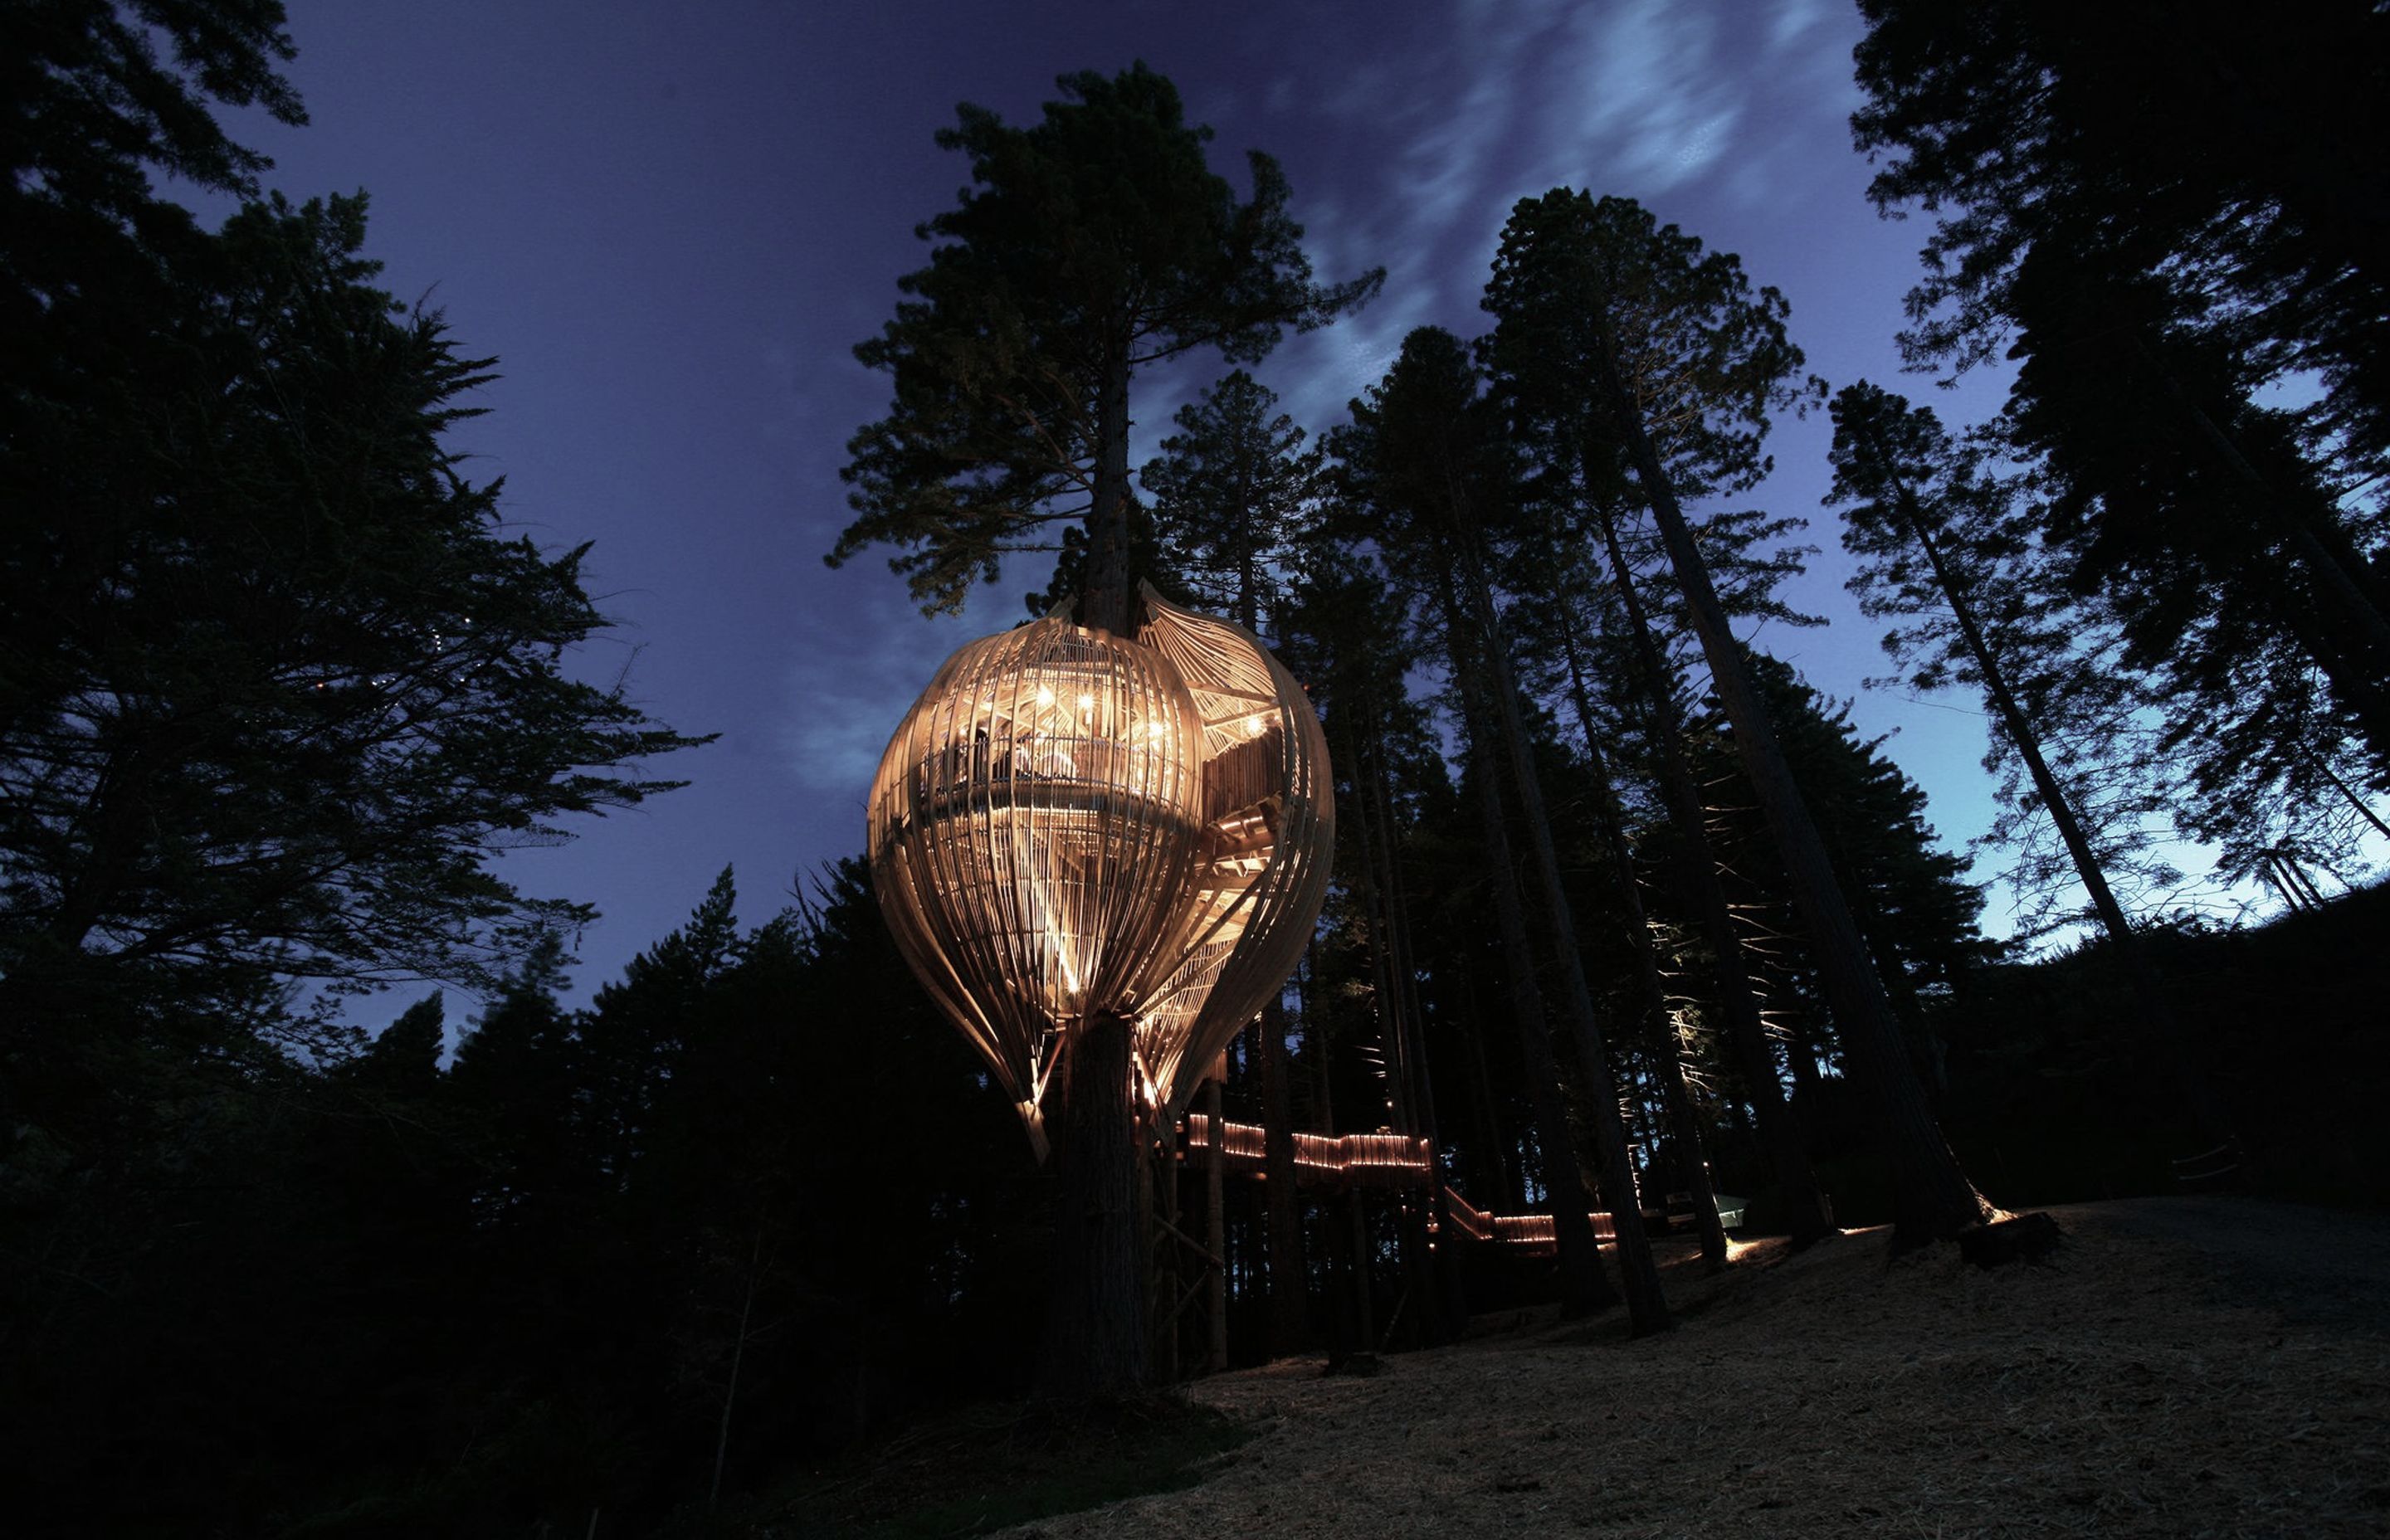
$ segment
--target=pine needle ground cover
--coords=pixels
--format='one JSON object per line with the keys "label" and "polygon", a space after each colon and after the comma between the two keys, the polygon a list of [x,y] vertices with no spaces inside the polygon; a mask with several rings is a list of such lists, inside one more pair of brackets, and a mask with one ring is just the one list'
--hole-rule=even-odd
{"label": "pine needle ground cover", "polygon": [[1983,1271],[1945,1245],[1891,1261],[1881,1231],[1856,1232],[1795,1257],[1762,1241],[1723,1279],[1671,1279],[1684,1324],[1665,1337],[1628,1341],[1621,1324],[1561,1325],[1543,1315],[1486,1323],[1495,1332],[1445,1350],[1390,1358],[1375,1378],[1322,1378],[1318,1360],[1292,1360],[1195,1384],[1189,1399],[1261,1429],[1197,1486],[1021,1527],[1020,1536],[1454,1536],[1567,1533],[1612,1536],[2004,1535],[2379,1535],[2390,1527],[2390,1224],[2376,1216],[2236,1200],[2144,1200],[2053,1210],[2068,1239],[2049,1264]]}

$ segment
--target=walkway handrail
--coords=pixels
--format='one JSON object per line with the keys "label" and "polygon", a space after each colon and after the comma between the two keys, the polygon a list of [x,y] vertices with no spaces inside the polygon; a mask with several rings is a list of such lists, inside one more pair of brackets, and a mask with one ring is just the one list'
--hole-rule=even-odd
{"label": "walkway handrail", "polygon": [[[1386,1132],[1330,1136],[1298,1131],[1294,1136],[1297,1183],[1304,1185],[1408,1188],[1426,1187],[1434,1170],[1431,1143],[1426,1137]],[[1458,1231],[1473,1240],[1514,1246],[1532,1254],[1552,1254],[1557,1248],[1554,1220],[1549,1213],[1497,1214],[1476,1208],[1449,1185],[1445,1187],[1445,1211]],[[1222,1120],[1224,1161],[1240,1174],[1266,1176],[1266,1132],[1261,1125]],[[1203,1113],[1189,1113],[1184,1120],[1183,1146],[1189,1153],[1211,1149],[1211,1120]],[[1597,1211],[1588,1214],[1598,1238],[1614,1239],[1612,1215]]]}

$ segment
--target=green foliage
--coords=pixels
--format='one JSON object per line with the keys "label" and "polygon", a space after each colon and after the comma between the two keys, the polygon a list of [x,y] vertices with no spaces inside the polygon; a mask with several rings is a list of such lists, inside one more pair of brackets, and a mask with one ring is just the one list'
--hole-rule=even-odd
{"label": "green foliage", "polygon": [[[2292,809],[2332,802],[2326,768],[2350,780],[2390,786],[2390,654],[2334,591],[2327,567],[2363,581],[2390,541],[2383,512],[2344,511],[2335,486],[2304,449],[2295,415],[2258,404],[2243,335],[2194,326],[2156,283],[2080,271],[2036,250],[2024,263],[2012,293],[2026,354],[2009,404],[2008,434],[2023,452],[2037,454],[2049,496],[2041,512],[2043,533],[2074,592],[2098,593],[2119,618],[2128,662],[2155,674],[2165,717],[2165,750],[2189,768],[2184,823],[2201,839],[2243,841],[2262,828],[2309,826],[2308,844],[2341,844]],[[2096,332],[2122,339],[2086,348],[2079,340]],[[2303,551],[2293,528],[2312,533],[2318,545]],[[2200,424],[2229,440],[2230,456]]]}
{"label": "green foliage", "polygon": [[405,1009],[355,1059],[341,1067],[381,1091],[402,1097],[427,1094],[436,1083],[444,1046],[445,1031],[443,996],[436,992]]}
{"label": "green foliage", "polygon": [[2390,267],[2378,230],[2382,186],[2369,148],[2390,134],[2382,83],[2390,51],[2390,19],[2362,0],[2326,0],[2275,16],[2217,0],[2185,5],[2137,0],[2090,9],[2049,4],[1955,7],[1923,0],[1862,0],[1870,30],[1855,56],[1867,102],[1852,118],[1857,147],[1883,159],[1870,194],[1886,211],[1913,203],[1937,217],[1924,251],[1926,276],[1909,297],[1913,357],[1967,363],[1993,355],[2006,328],[2018,266],[2034,250],[2107,272],[2156,274],[2179,294],[2210,296],[2223,321],[2258,320],[2253,345],[2268,376],[2313,370],[2326,386],[2319,430],[2361,456],[2390,449],[2390,352],[2384,348]]}
{"label": "green foliage", "polygon": [[[1983,892],[1966,879],[1967,861],[1937,847],[1922,790],[1882,753],[1885,738],[1863,739],[1850,719],[1848,703],[1829,700],[1785,664],[1760,652],[1747,651],[1744,658],[1766,698],[1787,759],[1800,783],[1869,954],[1932,1082],[1943,1081],[1933,1018],[1998,951],[1977,929]],[[1773,943],[1758,946],[1778,1009],[1791,1017],[1807,1017],[1818,992],[1774,841],[1755,806],[1740,758],[1723,738],[1703,741],[1696,773],[1712,789],[1714,847],[1737,903]],[[1805,1033],[1823,1046],[1827,1022],[1812,1019]]]}
{"label": "green foliage", "polygon": [[[263,160],[230,142],[209,117],[210,100],[302,119],[273,63],[289,55],[278,5],[200,1],[117,6],[60,2],[10,8],[5,21],[11,114],[0,260],[0,490],[30,517],[0,520],[0,1011],[11,1123],[93,1156],[163,1115],[191,1073],[255,1073],[262,1030],[314,1054],[337,1053],[336,998],[388,981],[441,978],[488,985],[531,933],[573,920],[579,906],[525,897],[487,867],[497,850],[565,839],[564,815],[634,804],[667,785],[633,768],[641,758],[696,742],[649,720],[623,692],[570,678],[565,654],[607,623],[580,586],[580,551],[548,555],[500,527],[496,487],[469,484],[443,441],[490,366],[462,352],[436,314],[405,312],[371,282],[363,198],[247,203],[212,234],[150,189],[159,171],[221,193],[249,194]],[[313,1011],[295,1020],[284,1007],[302,984],[315,985]]]}
{"label": "green foliage", "polygon": [[2137,665],[2103,596],[2076,593],[2065,581],[2062,560],[2044,545],[2035,481],[2005,468],[1989,434],[1952,440],[1933,412],[1864,381],[1842,390],[1833,400],[1835,480],[1826,501],[1844,505],[1844,547],[1861,561],[1848,585],[1868,616],[1896,621],[1882,645],[1903,672],[1893,682],[1924,693],[1957,687],[1983,693],[1991,739],[1985,764],[1998,776],[1999,814],[1985,843],[2008,853],[2007,879],[2034,934],[2073,921],[2079,911],[2058,899],[2087,880],[2054,830],[2057,818],[2033,777],[1957,615],[1963,605],[2101,871],[2112,886],[2164,891],[2185,880],[2160,853],[2159,841],[2174,836],[2183,777],[2145,708],[2161,697],[2161,685]]}
{"label": "green foliage", "polygon": [[60,547],[23,568],[56,637],[10,733],[12,926],[124,959],[240,969],[277,944],[301,948],[297,969],[335,977],[443,972],[474,955],[473,925],[517,910],[512,893],[482,869],[487,851],[561,837],[555,816],[635,803],[667,784],[615,774],[624,763],[694,741],[650,724],[622,694],[568,678],[562,654],[605,623],[578,584],[582,550],[552,558],[498,530],[497,487],[465,483],[439,435],[470,410],[453,402],[484,377],[488,361],[460,358],[437,315],[402,315],[366,280],[362,201],[341,199],[295,211],[278,201],[238,214],[217,239],[226,287],[205,295],[159,340],[187,366],[149,372],[137,384],[154,410],[59,432],[20,468],[50,487]]}
{"label": "green foliage", "polygon": [[[2079,620],[2053,572],[2029,565],[2037,548],[2030,524],[2021,516],[2017,484],[2000,479],[1981,448],[1954,442],[1932,410],[1863,380],[1838,391],[1830,406],[1836,432],[1829,456],[1835,476],[1825,503],[1844,509],[1843,546],[1861,563],[1846,584],[1869,617],[1904,622],[1883,636],[1883,649],[1903,671],[1897,682],[1924,693],[1981,681],[1949,605],[1944,579],[1959,590],[2016,673],[2029,644],[2047,653],[2055,633],[2079,629]],[[1938,572],[1909,520],[1912,507],[1941,559]]]}
{"label": "green foliage", "polygon": [[[1157,526],[1153,507],[1144,499],[1133,495],[1124,499],[1124,520],[1126,526],[1129,569],[1167,598],[1181,603],[1193,602],[1179,565],[1184,554],[1166,541]],[[1060,606],[1072,602],[1085,592],[1089,575],[1090,542],[1084,525],[1071,522],[1060,529],[1054,565],[1046,588],[1024,595],[1024,610],[1030,618],[1042,618]]]}
{"label": "green foliage", "polygon": [[1630,392],[1679,497],[1744,491],[1767,475],[1772,463],[1761,450],[1771,413],[1816,400],[1821,387],[1798,376],[1804,356],[1785,332],[1789,304],[1773,287],[1753,288],[1733,253],[1703,251],[1703,243],[1628,199],[1561,188],[1514,206],[1482,304],[1497,321],[1485,345],[1488,363],[1521,421],[1574,456],[1598,454],[1610,463],[1600,493],[1623,474],[1626,425],[1613,421],[1598,384],[1605,354]]}
{"label": "green foliage", "polygon": [[208,104],[260,108],[281,123],[303,123],[305,111],[275,66],[293,57],[281,0],[32,0],[0,10],[0,99],[7,103],[8,129],[0,138],[0,367],[12,408],[24,404],[17,392],[32,379],[72,377],[113,340],[119,303],[130,294],[153,299],[202,238],[188,212],[152,195],[153,170],[210,191],[249,196],[266,159],[231,141],[213,120]]}
{"label": "green foliage", "polygon": [[1913,363],[1972,365],[2011,343],[2021,366],[2003,432],[2045,481],[2040,533],[2073,593],[2098,596],[2120,622],[2128,664],[2153,676],[2164,718],[2158,751],[2187,764],[2184,828],[2227,846],[2226,870],[2242,874],[2270,848],[2329,866],[2351,850],[2361,792],[2390,785],[2390,591],[2382,575],[2389,530],[2380,492],[2390,433],[2390,262],[2378,230],[2382,188],[2364,147],[2384,137],[2390,18],[2363,3],[2316,4],[2278,18],[2223,4],[1963,6],[1870,0],[1857,67],[1870,99],[1852,120],[1860,148],[1884,156],[1870,194],[1887,212],[1913,204],[1936,216],[1905,341]]}
{"label": "green foliage", "polygon": [[1351,421],[1330,433],[1327,448],[1341,463],[1341,485],[1351,511],[1364,515],[1385,557],[1417,591],[1433,595],[1454,579],[1453,560],[1462,543],[1482,541],[1481,525],[1499,517],[1511,490],[1511,452],[1484,402],[1482,378],[1465,344],[1442,327],[1420,327],[1409,333],[1387,376],[1350,406]]}
{"label": "green foliage", "polygon": [[[691,917],[579,1010],[559,1002],[560,956],[537,949],[439,1072],[439,997],[417,1003],[358,1058],[319,1070],[274,1059],[189,1099],[167,1141],[84,1182],[76,1202],[8,1209],[6,1398],[57,1414],[11,1448],[14,1519],[33,1534],[71,1508],[84,1533],[503,1535],[606,1513],[644,1523],[711,1481],[713,1441],[728,1410],[727,1493],[745,1491],[797,1453],[838,1448],[939,1405],[959,1386],[999,1394],[1026,1382],[1026,1341],[1018,1323],[1037,1298],[1042,1191],[1009,1109],[984,1087],[970,1053],[912,986],[884,933],[859,862],[826,874],[819,903],[740,931],[726,876]],[[142,1481],[115,1484],[104,1473],[130,1464]]]}
{"label": "green foliage", "polygon": [[[1653,533],[1637,519],[1650,494],[1628,468],[1625,434],[1600,389],[1602,358],[1612,357],[1642,415],[1671,486],[1680,497],[1745,490],[1770,468],[1762,447],[1772,413],[1814,400],[1818,382],[1794,383],[1803,359],[1784,329],[1790,307],[1772,288],[1754,291],[1734,255],[1713,251],[1630,200],[1558,189],[1515,206],[1482,302],[1496,327],[1479,344],[1494,400],[1528,468],[1511,560],[1514,588],[1537,601],[1519,607],[1518,634],[1529,643],[1527,671],[1555,676],[1571,644],[1605,665],[1589,671],[1620,687],[1621,726],[1631,733],[1651,724],[1644,691],[1682,692],[1681,656],[1692,635],[1678,584]],[[1801,519],[1756,510],[1711,510],[1694,520],[1694,538],[1728,613],[1794,626],[1823,623],[1782,600],[1782,584],[1801,572],[1809,548],[1784,543],[1805,526]],[[1668,678],[1649,680],[1614,585],[1632,582]],[[1640,751],[1655,763],[1660,748],[1646,740]]]}
{"label": "green foliage", "polygon": [[1244,200],[1205,163],[1209,128],[1186,125],[1176,88],[1140,63],[1111,78],[1089,71],[1065,76],[1038,125],[1012,128],[986,109],[965,104],[937,143],[969,155],[973,183],[957,206],[918,227],[932,247],[929,265],[900,280],[905,298],[880,335],[857,346],[858,359],[893,377],[891,414],[854,435],[844,476],[857,514],[827,559],[835,567],[877,543],[900,548],[891,563],[926,612],[959,612],[973,580],[996,582],[1004,553],[1057,547],[1046,527],[1083,515],[1094,498],[1103,454],[1125,455],[1125,419],[1109,425],[1099,397],[1143,366],[1207,346],[1235,364],[1266,356],[1286,328],[1311,329],[1364,302],[1381,284],[1382,269],[1337,286],[1314,285],[1278,162],[1256,150],[1248,156],[1252,192]]}
{"label": "green foliage", "polygon": [[496,851],[567,839],[562,816],[631,805],[672,785],[630,769],[639,759],[697,742],[649,721],[623,690],[572,679],[566,652],[607,623],[580,586],[581,551],[551,556],[499,528],[495,487],[468,484],[442,440],[487,364],[460,356],[437,315],[400,314],[368,280],[361,199],[291,207],[278,200],[244,209],[176,275],[173,307],[136,314],[144,366],[120,373],[103,357],[70,391],[20,392],[0,473],[45,512],[6,541],[10,686],[0,730],[0,1012],[32,1054],[17,1089],[35,1121],[67,1116],[108,1036],[202,1036],[236,1048],[253,1027],[274,1022],[292,980],[320,981],[336,995],[398,979],[489,981],[525,937],[585,911],[520,895],[486,865]]}
{"label": "green foliage", "polygon": [[[565,655],[605,622],[581,589],[580,553],[509,538],[446,434],[490,364],[467,355],[436,316],[393,306],[364,254],[364,201],[248,203],[219,233],[152,194],[152,174],[254,194],[254,155],[219,131],[207,104],[247,105],[298,122],[279,6],[265,0],[37,0],[0,14],[0,493],[40,517],[0,523],[0,1404],[40,1409],[6,1439],[8,1521],[28,1532],[323,1536],[719,1531],[957,1534],[1188,1481],[1243,1431],[1208,1418],[1023,1423],[1008,1413],[950,1412],[1028,1381],[1052,1199],[1009,1110],[896,956],[858,861],[828,869],[795,908],[742,930],[726,868],[687,922],[576,1008],[559,929],[580,911],[516,893],[487,868],[490,853],[564,837],[563,818],[638,802],[645,756],[693,742],[574,680]],[[856,350],[891,375],[889,415],[862,430],[846,473],[856,515],[830,559],[893,545],[917,601],[957,610],[1008,551],[1060,547],[1053,597],[1086,584],[1095,543],[1065,522],[1115,497],[1137,567],[1201,603],[1268,619],[1334,745],[1341,885],[1299,981],[1301,1116],[1334,1132],[1418,1119],[1465,1189],[1507,1211],[1572,1178],[1565,1117],[1541,1121],[1526,1094],[1528,1049],[1505,1029],[1514,967],[1492,924],[1485,828],[1456,782],[1434,704],[1410,688],[1430,640],[1450,659],[1453,695],[1483,694],[1482,632],[1508,634],[1524,687],[1516,751],[1548,791],[1554,883],[1611,1016],[1644,1009],[1599,776],[1644,867],[1684,871],[1695,855],[1660,793],[1674,707],[1699,699],[1688,609],[1652,525],[1663,500],[1748,490],[1766,472],[1765,433],[1815,396],[1780,295],[1626,199],[1561,190],[1521,202],[1504,232],[1477,344],[1422,328],[1333,439],[1334,478],[1274,398],[1240,369],[1185,409],[1133,500],[1126,482],[1127,388],[1146,366],[1207,346],[1248,363],[1368,299],[1377,275],[1317,285],[1266,156],[1243,198],[1210,168],[1170,83],[1143,67],[1073,76],[1036,124],[970,108],[938,137],[970,158],[970,185],[880,335]],[[1965,8],[1870,0],[1863,137],[1904,157],[1877,194],[1941,203],[1920,356],[1987,347],[2012,327],[2024,367],[2002,443],[1952,443],[1928,412],[1857,387],[1836,404],[1838,428],[1866,417],[1895,463],[1869,465],[1838,437],[1836,496],[1867,612],[1899,625],[1889,645],[1918,687],[1974,681],[1894,512],[1886,472],[1928,494],[1943,544],[2005,643],[2027,660],[2019,687],[2084,745],[2116,728],[2148,682],[2190,762],[2203,828],[2260,844],[2374,731],[2379,661],[2284,561],[2284,507],[2379,581],[2380,510],[2347,484],[2381,449],[2377,258],[2317,186],[2345,176],[2324,152],[2366,142],[2381,93],[2294,105],[2267,92],[2338,38],[2353,60],[2316,78],[2355,81],[2373,59],[2380,19],[2347,6],[2287,26],[2200,6],[2158,54],[2247,45],[2258,96],[2205,125],[2115,45],[2149,10],[2064,20],[2041,5]],[[1921,792],[1781,663],[1741,653],[1843,889],[1972,1167],[2011,1200],[2146,1187],[2183,1146],[2170,1055],[2214,1064],[2240,1091],[2258,1180],[2316,1196],[2361,1196],[2380,1163],[2347,1133],[2386,1089],[2375,1007],[2380,892],[2254,935],[2152,938],[2192,1032],[2152,1037],[2127,1006],[2117,959],[2101,946],[2039,964],[1999,963],[1975,928],[1980,897],[1934,844]],[[1723,862],[1847,1221],[1888,1213],[1876,1136],[1728,729],[1708,716],[1692,742]],[[1755,1190],[1766,1164],[1741,1066],[1719,1063],[1686,883],[1651,882],[1643,902],[1678,996],[1678,1049],[1732,1186]],[[1803,621],[1779,597],[1799,521],[1760,510],[1709,510],[1692,535],[1730,614]],[[443,1068],[449,1002],[436,992],[351,1042],[296,986],[438,977],[479,984],[484,1001]],[[1582,1066],[1578,1115],[1624,1104],[1649,1176],[1664,1049]],[[1261,1204],[1233,1188],[1230,1274],[1250,1283],[1261,1251]],[[2298,368],[2319,373],[2322,409],[2289,411],[2263,394]],[[2221,468],[2187,400],[2251,461],[2256,482]],[[848,1453],[861,1476],[790,1482],[790,1465]],[[2079,780],[2118,768],[2093,747],[2056,750]],[[2280,1073],[2293,1034],[2330,1076]],[[1394,1253],[1391,1220],[1364,1243],[1370,1265]]]}
{"label": "green foliage", "polygon": [[1168,562],[1195,603],[1259,631],[1281,608],[1286,569],[1318,520],[1324,455],[1289,416],[1272,411],[1279,398],[1240,369],[1223,378],[1176,414],[1177,433],[1162,441],[1163,455],[1146,464],[1141,478],[1175,559]]}

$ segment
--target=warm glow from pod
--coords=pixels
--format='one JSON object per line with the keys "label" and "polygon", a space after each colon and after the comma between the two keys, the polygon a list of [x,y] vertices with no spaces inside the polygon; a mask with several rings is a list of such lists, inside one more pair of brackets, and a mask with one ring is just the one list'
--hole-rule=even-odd
{"label": "warm glow from pod", "polygon": [[1131,1019],[1139,1098],[1166,1127],[1226,1043],[1286,980],[1325,898],[1333,840],[1331,783],[1320,725],[1300,687],[1247,632],[1165,604],[1146,589],[1148,621],[1134,641],[1050,618],[967,645],[945,663],[893,735],[872,787],[868,845],[879,898],[903,956],[946,1016],[980,1050],[1042,1145],[1038,1112],[1058,1047],[1088,1013],[1111,1010]]}

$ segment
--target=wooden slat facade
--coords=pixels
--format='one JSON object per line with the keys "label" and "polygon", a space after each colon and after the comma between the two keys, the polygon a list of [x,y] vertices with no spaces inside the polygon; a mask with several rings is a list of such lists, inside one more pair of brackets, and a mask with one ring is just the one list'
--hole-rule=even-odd
{"label": "wooden slat facade", "polygon": [[1303,689],[1249,632],[1163,602],[1149,587],[1142,595],[1148,619],[1134,640],[1074,625],[1059,614],[965,646],[946,661],[893,735],[871,788],[867,844],[880,904],[900,951],[942,1011],[981,1052],[1044,1153],[1041,1103],[1073,1024],[1095,1010],[1117,1011],[1134,1021],[1136,1067],[1152,1126],[1167,1126],[1201,1084],[1201,1071],[1283,983],[1303,952],[1325,896],[1333,845],[1333,802],[1324,734]]}

